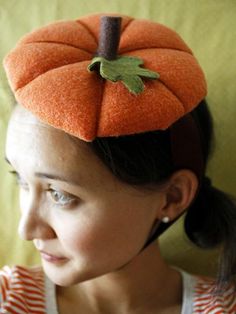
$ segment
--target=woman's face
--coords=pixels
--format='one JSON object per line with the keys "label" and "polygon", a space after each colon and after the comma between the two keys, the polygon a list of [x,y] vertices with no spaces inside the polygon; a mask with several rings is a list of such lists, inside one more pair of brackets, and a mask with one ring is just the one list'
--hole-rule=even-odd
{"label": "woman's face", "polygon": [[143,192],[119,181],[102,163],[92,152],[86,143],[78,140],[78,144],[72,141],[66,133],[41,123],[39,120],[21,106],[17,105],[9,124],[6,145],[6,156],[19,177],[21,218],[19,225],[19,232],[22,238],[33,241],[36,247],[41,253],[43,266],[46,273],[56,284],[66,286],[87,280],[117,270],[130,261],[140,251],[147,239],[157,215],[158,209],[162,206],[163,198],[161,193],[157,198],[157,192]]}

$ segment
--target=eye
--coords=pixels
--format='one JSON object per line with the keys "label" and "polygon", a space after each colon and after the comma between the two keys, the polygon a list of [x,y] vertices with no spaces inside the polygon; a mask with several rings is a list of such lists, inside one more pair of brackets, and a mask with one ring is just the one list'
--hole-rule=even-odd
{"label": "eye", "polygon": [[77,198],[73,196],[56,190],[50,189],[46,190],[49,192],[52,198],[56,204],[59,204],[59,206],[66,206],[71,205],[75,200],[76,202]]}
{"label": "eye", "polygon": [[[46,190],[51,196],[51,197],[56,204],[62,207],[68,206],[73,204],[74,202],[78,200],[77,197],[74,196],[64,192],[63,194],[63,192],[52,189],[48,189]],[[16,180],[16,182],[20,187],[21,189],[25,190],[29,190],[28,185],[25,183],[24,183],[19,174],[15,171],[9,171],[9,173],[13,174]]]}

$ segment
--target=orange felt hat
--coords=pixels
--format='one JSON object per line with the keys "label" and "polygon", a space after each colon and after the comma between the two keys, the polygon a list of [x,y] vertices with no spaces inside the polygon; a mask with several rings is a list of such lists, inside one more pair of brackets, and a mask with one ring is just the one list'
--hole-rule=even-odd
{"label": "orange felt hat", "polygon": [[194,109],[206,95],[206,82],[202,71],[196,59],[189,48],[176,32],[163,25],[151,21],[122,16],[119,46],[117,53],[120,56],[129,56],[141,58],[143,62],[143,68],[158,73],[158,78],[154,79],[143,78],[144,90],[138,95],[132,94],[121,81],[113,82],[101,77],[97,71],[89,71],[88,68],[98,48],[99,42],[100,22],[101,14],[86,16],[74,21],[61,21],[43,27],[24,36],[17,45],[4,59],[4,65],[10,85],[17,101],[44,122],[86,141],[91,141],[97,137],[126,135],[167,128],[186,114]]}

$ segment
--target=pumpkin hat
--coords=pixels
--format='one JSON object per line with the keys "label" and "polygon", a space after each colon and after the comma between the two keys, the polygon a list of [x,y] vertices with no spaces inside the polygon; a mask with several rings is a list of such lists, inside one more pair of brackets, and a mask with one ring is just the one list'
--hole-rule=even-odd
{"label": "pumpkin hat", "polygon": [[[206,82],[202,71],[191,50],[176,32],[163,25],[151,21],[122,16],[104,16],[97,14],[83,17],[73,21],[60,21],[38,29],[23,37],[16,46],[4,59],[4,65],[11,88],[18,102],[44,122],[54,127],[62,130],[85,141],[92,141],[97,137],[104,137],[128,135],[155,130],[163,130],[173,126],[172,138],[174,154],[176,163],[181,166],[183,155],[191,153],[191,162],[196,163],[196,172],[202,172],[202,161],[199,155],[199,140],[195,125],[187,114],[195,108],[206,95]],[[192,134],[187,140],[185,134]],[[185,121],[177,125],[175,121]],[[185,120],[179,119],[186,116]]]}

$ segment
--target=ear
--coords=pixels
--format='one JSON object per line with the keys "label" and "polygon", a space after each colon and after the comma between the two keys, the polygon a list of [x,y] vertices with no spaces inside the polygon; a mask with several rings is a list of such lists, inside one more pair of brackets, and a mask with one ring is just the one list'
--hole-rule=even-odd
{"label": "ear", "polygon": [[167,217],[172,221],[182,214],[190,205],[194,199],[198,188],[198,180],[196,174],[190,170],[184,169],[175,172],[171,177],[168,182],[165,189],[165,204],[160,210],[158,214],[160,221],[165,217]]}

